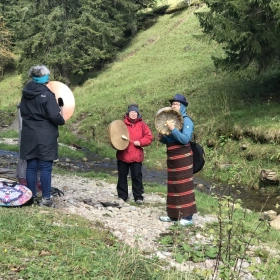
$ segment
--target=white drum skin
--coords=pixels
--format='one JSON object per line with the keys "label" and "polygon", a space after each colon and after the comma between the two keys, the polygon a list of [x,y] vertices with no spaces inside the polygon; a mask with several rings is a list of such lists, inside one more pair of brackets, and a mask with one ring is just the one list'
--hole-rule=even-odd
{"label": "white drum skin", "polygon": [[54,93],[57,101],[58,103],[58,98],[62,98],[64,104],[63,109],[63,116],[65,120],[66,120],[70,119],[74,112],[75,108],[75,101],[74,96],[72,92],[69,87],[65,84],[61,82],[57,81],[50,81],[46,86]]}

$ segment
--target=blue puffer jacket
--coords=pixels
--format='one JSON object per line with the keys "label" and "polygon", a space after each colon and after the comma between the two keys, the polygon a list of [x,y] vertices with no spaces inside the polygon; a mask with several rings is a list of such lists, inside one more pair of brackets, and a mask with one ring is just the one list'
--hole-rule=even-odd
{"label": "blue puffer jacket", "polygon": [[170,143],[174,143],[187,144],[191,141],[193,132],[194,130],[194,125],[192,121],[188,116],[186,112],[186,106],[181,103],[180,106],[180,112],[183,117],[184,121],[183,128],[179,131],[176,127],[172,130],[170,135],[163,135],[160,141],[161,143],[165,144]]}

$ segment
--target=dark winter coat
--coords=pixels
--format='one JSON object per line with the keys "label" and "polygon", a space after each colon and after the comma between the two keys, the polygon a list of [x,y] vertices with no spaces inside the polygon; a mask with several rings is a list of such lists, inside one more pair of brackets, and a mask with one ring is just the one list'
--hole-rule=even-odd
{"label": "dark winter coat", "polygon": [[139,146],[135,146],[133,142],[129,142],[128,146],[125,150],[117,151],[117,159],[128,163],[135,162],[143,162],[144,158],[144,150],[141,147],[144,147],[149,145],[152,143],[153,137],[153,136],[150,129],[147,124],[143,121],[141,117],[139,119],[139,117],[133,121],[131,121],[129,117],[126,114],[124,121],[128,130],[129,134],[129,139],[132,141],[139,141],[141,146],[140,148]]}
{"label": "dark winter coat", "polygon": [[59,135],[58,130],[58,125],[64,125],[65,121],[60,113],[60,109],[56,101],[55,95],[50,91],[46,85],[41,84],[30,81],[25,86],[23,90],[20,106],[22,121],[22,128],[20,148],[20,159],[27,160],[35,158],[46,161],[52,161],[58,158],[58,144],[57,140]]}

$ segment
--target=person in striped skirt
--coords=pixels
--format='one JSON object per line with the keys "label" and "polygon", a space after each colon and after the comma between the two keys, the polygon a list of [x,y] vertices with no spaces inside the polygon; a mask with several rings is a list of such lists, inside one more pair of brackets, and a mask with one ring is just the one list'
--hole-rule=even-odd
{"label": "person in striped skirt", "polygon": [[183,226],[188,226],[193,224],[193,214],[197,213],[194,189],[193,176],[193,153],[189,142],[191,141],[194,128],[194,125],[190,117],[187,115],[186,110],[188,103],[185,97],[181,94],[176,94],[173,99],[169,100],[172,108],[180,112],[184,121],[182,129],[178,130],[175,126],[174,122],[171,120],[166,121],[166,125],[170,131],[170,135],[164,135],[158,134],[157,138],[161,143],[166,144],[167,150],[167,169],[168,177],[167,184],[168,188],[167,193],[167,216],[162,216],[158,218],[163,222],[170,222],[174,221]]}

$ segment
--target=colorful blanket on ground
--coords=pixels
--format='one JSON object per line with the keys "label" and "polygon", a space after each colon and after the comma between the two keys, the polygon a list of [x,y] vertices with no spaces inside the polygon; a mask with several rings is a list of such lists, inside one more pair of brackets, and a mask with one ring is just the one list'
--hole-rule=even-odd
{"label": "colorful blanket on ground", "polygon": [[0,206],[12,207],[17,206],[21,206],[28,202],[32,197],[32,192],[25,186],[17,184],[17,182],[12,182],[14,181],[4,179],[4,180],[0,178]]}

